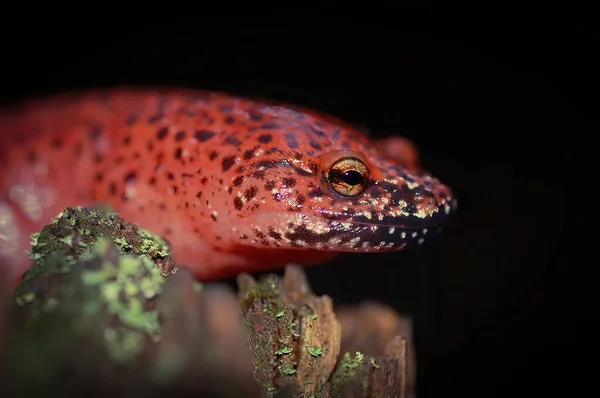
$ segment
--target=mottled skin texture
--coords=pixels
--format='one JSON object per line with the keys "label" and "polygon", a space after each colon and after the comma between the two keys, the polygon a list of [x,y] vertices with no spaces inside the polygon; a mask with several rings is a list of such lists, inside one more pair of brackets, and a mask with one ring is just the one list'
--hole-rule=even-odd
{"label": "mottled skin texture", "polygon": [[225,94],[186,90],[124,88],[64,95],[26,103],[0,114],[0,212],[5,228],[0,224],[0,256],[19,260],[29,244],[29,234],[40,229],[67,206],[108,203],[126,219],[163,236],[172,243],[176,262],[191,268],[199,279],[208,280],[229,276],[239,272],[275,268],[291,261],[308,264],[319,263],[342,251],[377,252],[398,250],[412,244],[419,244],[439,230],[456,205],[450,189],[420,167],[417,152],[409,141],[397,137],[374,143],[358,129],[334,117],[292,106],[234,97]]}

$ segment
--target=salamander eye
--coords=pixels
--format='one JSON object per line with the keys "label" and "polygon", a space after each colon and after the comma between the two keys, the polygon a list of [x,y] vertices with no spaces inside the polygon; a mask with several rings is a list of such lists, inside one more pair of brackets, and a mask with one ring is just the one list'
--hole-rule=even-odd
{"label": "salamander eye", "polygon": [[345,196],[354,196],[359,194],[366,189],[369,179],[369,171],[366,165],[360,160],[354,157],[345,157],[333,164],[327,174],[327,178],[333,189],[338,193]]}

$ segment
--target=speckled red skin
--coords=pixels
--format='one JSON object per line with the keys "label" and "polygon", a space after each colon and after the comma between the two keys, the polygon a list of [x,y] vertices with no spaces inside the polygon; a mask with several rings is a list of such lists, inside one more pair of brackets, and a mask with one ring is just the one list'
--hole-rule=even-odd
{"label": "speckled red skin", "polygon": [[[123,89],[95,90],[28,102],[0,114],[0,223],[0,256],[15,264],[17,274],[23,272],[23,256],[30,243],[29,235],[41,228],[68,206],[108,203],[126,219],[164,236],[172,243],[176,262],[189,267],[201,280],[211,280],[245,272],[277,268],[289,262],[315,265],[342,251],[370,252],[399,250],[413,243],[418,244],[440,229],[456,204],[450,189],[420,167],[416,150],[410,142],[400,137],[374,143],[358,129],[334,117],[298,107],[230,96],[226,94],[182,89]],[[369,167],[369,183],[364,192],[353,197],[339,195],[329,185],[326,176],[328,164],[349,154],[360,159]]]}

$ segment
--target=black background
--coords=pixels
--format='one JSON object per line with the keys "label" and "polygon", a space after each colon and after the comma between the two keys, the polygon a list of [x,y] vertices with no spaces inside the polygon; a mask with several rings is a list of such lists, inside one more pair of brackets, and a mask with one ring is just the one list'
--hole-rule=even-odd
{"label": "black background", "polygon": [[310,10],[291,6],[268,10],[239,10],[232,4],[228,14],[209,16],[209,4],[197,3],[198,9],[161,10],[149,21],[142,6],[135,15],[121,16],[122,9],[88,10],[65,10],[61,17],[48,16],[39,22],[6,14],[3,57],[3,94],[5,102],[68,90],[121,85],[166,85],[222,90],[240,94],[274,98],[323,110],[369,128],[375,136],[400,133],[416,141],[425,166],[458,193],[459,215],[440,240],[429,244],[421,252],[343,256],[331,263],[307,270],[316,293],[332,295],[336,304],[355,303],[368,299],[377,299],[415,317],[420,396],[473,395],[561,392],[577,395],[589,369],[584,355],[591,345],[584,345],[581,320],[595,317],[585,306],[592,298],[593,238],[590,219],[598,210],[598,198],[592,192],[596,183],[593,137],[598,131],[598,65],[595,61],[599,37],[585,11],[569,13],[560,10],[517,17],[517,12],[447,13],[424,7]]}

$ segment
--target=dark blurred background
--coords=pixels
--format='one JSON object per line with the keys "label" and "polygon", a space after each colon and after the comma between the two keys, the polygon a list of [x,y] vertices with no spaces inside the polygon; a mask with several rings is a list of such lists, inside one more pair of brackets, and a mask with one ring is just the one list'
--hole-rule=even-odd
{"label": "dark blurred background", "polygon": [[2,91],[4,102],[70,90],[121,85],[186,86],[283,100],[326,111],[369,128],[375,136],[402,134],[414,140],[422,152],[423,165],[458,192],[459,214],[441,238],[418,251],[383,255],[346,255],[329,264],[307,270],[316,293],[332,295],[336,304],[349,304],[376,299],[414,317],[418,362],[418,396],[473,395],[560,392],[576,395],[589,369],[578,356],[588,351],[582,319],[593,319],[591,270],[597,261],[591,254],[594,242],[590,218],[597,215],[598,199],[592,191],[597,179],[592,136],[598,133],[598,31],[588,13],[540,10],[530,16],[516,16],[517,12],[446,13],[425,6],[359,9],[307,9],[288,7],[240,10],[233,5],[225,16],[208,16],[209,4],[197,3],[197,9],[157,10],[151,21],[140,8],[136,17],[121,15],[122,9],[93,9],[79,14],[74,10],[35,21],[15,15],[14,28],[4,24]]}

